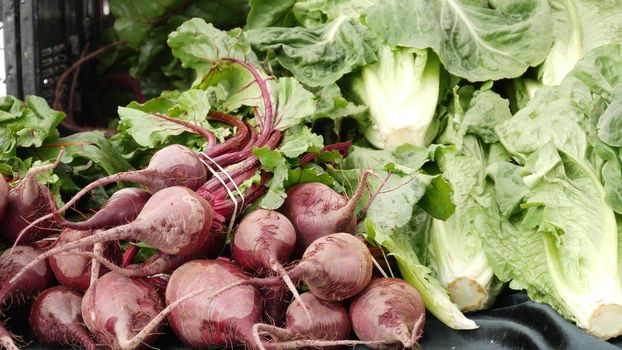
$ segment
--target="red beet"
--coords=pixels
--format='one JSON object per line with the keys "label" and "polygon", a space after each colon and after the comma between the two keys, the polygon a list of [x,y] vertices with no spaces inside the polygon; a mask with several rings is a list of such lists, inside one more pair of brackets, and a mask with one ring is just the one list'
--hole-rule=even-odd
{"label": "red beet", "polygon": [[150,194],[144,190],[136,188],[125,188],[114,193],[109,199],[95,214],[85,221],[77,222],[73,222],[62,220],[60,224],[65,228],[77,230],[86,230],[108,228],[129,223],[133,221],[138,215],[150,197]]}
{"label": "red beet", "polygon": [[303,280],[311,292],[319,298],[332,301],[339,301],[347,299],[357,294],[365,288],[371,279],[373,266],[371,255],[368,248],[359,238],[347,233],[334,233],[315,240],[306,250],[300,262],[292,269],[288,273],[294,281]]}
{"label": "red beet", "polygon": [[385,343],[368,346],[378,349],[394,349],[411,348],[416,345],[421,334],[425,320],[425,306],[419,293],[414,287],[402,280],[393,278],[379,278],[372,281],[369,286],[352,300],[350,307],[350,316],[353,328],[359,339],[367,341],[378,341]]}
{"label": "red beet", "polygon": [[31,297],[35,295],[39,292],[51,286],[54,282],[54,278],[51,270],[46,260],[39,261],[14,281],[10,283],[9,282],[25,266],[37,258],[43,252],[38,249],[28,246],[18,246],[12,251],[6,250],[0,257],[0,305],[3,305],[7,297],[15,296],[17,292],[24,297]]}
{"label": "red beet", "polygon": [[362,176],[355,194],[348,200],[324,184],[316,182],[302,183],[291,188],[287,193],[287,197],[281,209],[283,213],[291,222],[295,228],[297,236],[297,250],[301,252],[317,239],[326,235],[339,232],[354,233],[357,223],[354,211],[357,204],[361,198],[366,184],[366,180],[371,171],[366,171]]}
{"label": "red beet", "polygon": [[[75,249],[64,254],[59,254],[49,257],[49,264],[56,278],[61,285],[81,291],[85,291],[90,286],[92,260],[84,256],[69,254],[76,251],[92,251],[93,247],[89,246]],[[81,231],[69,229],[65,229],[59,237],[56,244],[61,245],[78,240],[82,238],[91,236],[95,233],[92,231]],[[106,244],[103,254],[109,259],[117,262],[119,253],[113,244]],[[97,277],[102,275],[107,271],[101,270]]]}
{"label": "red beet", "polygon": [[52,347],[79,345],[89,350],[96,350],[96,345],[83,327],[81,313],[82,294],[66,287],[57,286],[46,290],[37,297],[32,307],[29,319],[30,326],[36,339],[44,345]]}
{"label": "red beet", "polygon": [[246,269],[257,272],[265,272],[269,270],[279,273],[284,269],[281,264],[288,261],[294,249],[296,240],[296,235],[295,230],[290,221],[283,215],[274,211],[263,209],[257,209],[245,216],[240,223],[237,228],[234,235],[232,245],[232,256],[236,262]]}
{"label": "red beet", "polygon": [[202,248],[208,237],[212,223],[213,211],[209,203],[188,188],[175,186],[167,188],[158,192],[150,198],[137,218],[131,223],[113,228],[82,239],[53,248],[40,255],[22,269],[18,276],[33,265],[46,258],[67,251],[97,243],[125,239],[132,239],[145,242],[167,254],[182,255],[190,255],[196,253],[196,250]]}
{"label": "red beet", "polygon": [[[16,246],[12,254],[7,249],[0,257],[0,315],[3,306],[11,299],[30,299],[39,292],[47,288],[53,284],[53,275],[46,261],[40,261],[10,284],[9,280],[15,276],[22,268],[42,253],[39,250],[28,246]],[[8,350],[18,350],[17,346],[13,343],[12,334],[5,328],[0,320],[0,348],[3,347]]]}
{"label": "red beet", "polygon": [[54,233],[53,228],[55,224],[50,215],[54,209],[54,204],[50,202],[51,195],[48,188],[36,180],[36,176],[40,173],[53,170],[59,162],[55,163],[32,167],[18,185],[9,191],[7,204],[3,220],[0,220],[0,236],[12,242],[17,242],[20,232],[35,220],[41,217],[48,217],[44,220],[39,220],[36,226],[32,228],[20,238],[20,242],[27,243],[33,242]]}
{"label": "red beet", "polygon": [[[210,346],[228,346],[236,344],[250,344],[252,324],[258,323],[261,317],[261,304],[259,292],[253,286],[239,286],[228,289],[212,300],[207,299],[200,296],[194,297],[182,303],[169,314],[168,319],[171,327],[184,344],[190,347],[203,348]],[[234,264],[223,260],[196,260],[185,264],[176,270],[170,278],[166,293],[166,299],[168,306],[185,295],[209,286],[206,292],[214,292],[221,288],[247,279],[242,270]]]}
{"label": "red beet", "polygon": [[[162,325],[161,323],[148,335],[137,340],[133,337],[163,309],[162,299],[157,289],[149,280],[141,278],[129,278],[110,272],[103,276],[87,290],[82,300],[81,313],[85,324],[100,343],[115,349],[134,349],[143,344],[148,345],[154,344],[157,339]],[[135,343],[130,342],[134,339]]]}

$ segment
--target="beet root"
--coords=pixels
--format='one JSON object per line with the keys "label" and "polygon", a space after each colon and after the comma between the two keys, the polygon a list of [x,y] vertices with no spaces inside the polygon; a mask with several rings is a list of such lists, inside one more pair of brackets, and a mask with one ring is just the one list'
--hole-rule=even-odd
{"label": "beet root", "polygon": [[[21,182],[15,187],[9,191],[3,220],[0,220],[0,235],[6,239],[17,244],[18,240],[25,243],[30,243],[45,237],[55,232],[53,229],[56,223],[52,219],[51,213],[56,209],[50,199],[52,197],[48,188],[36,180],[36,176],[41,173],[52,170],[57,166],[59,159],[55,163],[32,167]],[[29,226],[35,219],[38,223],[30,229],[27,233],[21,235],[22,230]],[[44,220],[36,220],[41,217],[48,218]]]}
{"label": "beet root", "polygon": [[314,241],[319,238],[336,232],[354,233],[357,223],[354,211],[363,194],[368,176],[374,172],[367,171],[362,174],[356,193],[349,199],[345,198],[326,185],[316,182],[311,182],[299,184],[288,190],[286,199],[281,209],[283,213],[292,223],[296,231],[297,252],[301,253]]}
{"label": "beet root", "polygon": [[244,285],[228,288],[232,284],[243,282],[247,279],[242,270],[235,264],[220,259],[218,260],[196,260],[185,264],[176,270],[171,276],[166,293],[166,299],[168,306],[186,295],[195,291],[209,287],[205,292],[215,292],[220,289],[227,289],[211,300],[199,296],[191,298],[177,306],[168,317],[169,323],[177,336],[188,346],[198,348],[204,348],[210,346],[226,346],[236,344],[251,344],[252,339],[251,330],[253,324],[258,323],[261,317],[261,303],[259,291],[252,286]]}
{"label": "beet root", "polygon": [[372,258],[368,248],[360,239],[348,233],[334,233],[317,239],[306,249],[300,262],[287,273],[295,280],[304,280],[310,291],[319,298],[332,301],[341,301],[352,297],[364,289],[370,283],[373,267]]}
{"label": "beet root", "polygon": [[0,349],[13,350],[19,350],[13,339],[13,335],[7,330],[4,327],[2,323],[0,323]]}
{"label": "beet root", "polygon": [[45,215],[32,222],[27,226],[22,226],[18,231],[20,236],[25,234],[41,223],[56,217],[76,204],[78,200],[91,191],[96,188],[120,181],[136,183],[146,186],[150,193],[155,193],[166,188],[176,186],[181,186],[195,189],[207,181],[207,171],[200,159],[194,152],[185,146],[174,144],[161,149],[154,154],[151,159],[147,168],[142,170],[120,173],[96,180],[85,187],[73,196],[64,206]]}
{"label": "beet root", "polygon": [[[49,264],[56,278],[61,285],[81,291],[85,291],[90,285],[92,263],[90,258],[69,253],[76,251],[92,251],[93,247],[86,247],[78,248],[65,254],[59,254],[49,257]],[[65,229],[57,240],[57,245],[61,245],[94,235],[94,231],[81,231],[70,229]],[[118,261],[118,251],[113,244],[105,244],[103,251],[104,256],[114,261]],[[107,271],[102,269],[96,276],[98,278]]]}
{"label": "beet root", "polygon": [[413,348],[417,343],[422,331],[425,320],[425,306],[419,293],[414,287],[402,280],[393,278],[379,278],[372,281],[367,288],[353,299],[350,305],[350,316],[354,331],[359,339],[369,341],[380,341],[385,343],[369,346],[376,349],[390,349]]}
{"label": "beet root", "polygon": [[260,288],[264,322],[272,325],[279,326],[283,325],[289,301],[292,300],[292,295],[288,288],[284,286],[278,286],[274,287],[264,287]]}
{"label": "beet root", "polygon": [[209,203],[187,187],[168,187],[158,192],[150,198],[137,218],[131,223],[113,228],[82,239],[53,248],[40,255],[21,270],[16,277],[23,273],[32,266],[40,261],[56,254],[102,242],[126,239],[133,239],[145,242],[167,254],[182,255],[190,255],[196,253],[196,250],[202,248],[209,234],[213,216],[213,210]]}
{"label": "beet root", "polygon": [[73,222],[62,220],[60,223],[62,227],[77,230],[84,230],[108,228],[129,223],[133,221],[139,214],[150,197],[150,194],[144,190],[136,188],[125,188],[113,193],[107,202],[95,214],[85,221],[77,222]]}
{"label": "beet root", "polygon": [[29,246],[18,246],[12,251],[6,250],[0,257],[0,306],[3,305],[7,298],[15,296],[27,298],[33,296],[52,285],[54,281],[53,274],[46,260],[39,261],[35,264],[26,272],[12,282],[8,282],[15,277],[19,271],[25,266],[37,258],[43,251]]}
{"label": "beet root", "polygon": [[159,331],[162,325],[161,323],[148,335],[137,340],[133,344],[130,340],[163,309],[163,302],[157,288],[147,279],[131,278],[124,277],[109,271],[87,290],[82,300],[81,313],[85,324],[98,341],[114,349],[133,349],[143,345],[150,346],[157,340]]}
{"label": "beet root", "polygon": [[34,335],[43,345],[55,347],[60,346],[80,345],[88,350],[96,350],[96,345],[83,327],[81,313],[82,294],[66,287],[59,286],[50,288],[41,293],[36,299],[32,307],[29,319],[29,323]]}

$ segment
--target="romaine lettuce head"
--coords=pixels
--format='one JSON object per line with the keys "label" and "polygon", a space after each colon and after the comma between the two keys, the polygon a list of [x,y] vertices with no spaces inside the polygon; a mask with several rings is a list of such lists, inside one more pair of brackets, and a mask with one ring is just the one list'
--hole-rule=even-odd
{"label": "romaine lettuce head", "polygon": [[370,126],[366,129],[365,134],[370,143],[379,148],[392,150],[400,145],[408,143],[420,146],[428,145],[434,137],[432,126],[439,94],[440,68],[440,63],[433,51],[402,48],[392,48],[385,46],[378,51],[378,61],[362,68],[360,75],[352,81],[352,91],[361,102],[369,107],[368,112]]}
{"label": "romaine lettuce head", "polygon": [[596,131],[600,119],[608,115],[604,112],[614,105],[616,87],[622,82],[622,45],[616,44],[597,48],[587,53],[570,74],[559,86],[539,90],[529,104],[507,121],[497,126],[496,130],[501,142],[513,157],[513,162],[498,162],[488,166],[488,172],[495,183],[496,201],[503,216],[494,216],[482,227],[484,247],[495,272],[503,280],[511,280],[511,286],[527,290],[533,300],[546,303],[596,336],[606,339],[622,335],[622,289],[621,238],[616,213],[620,208],[615,199],[620,197],[620,150],[610,138],[607,144],[599,137],[612,134]]}

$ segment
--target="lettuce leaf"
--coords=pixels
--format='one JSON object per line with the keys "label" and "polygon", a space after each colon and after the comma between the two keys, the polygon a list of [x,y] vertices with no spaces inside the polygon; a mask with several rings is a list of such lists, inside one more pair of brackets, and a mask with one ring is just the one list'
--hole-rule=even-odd
{"label": "lettuce leaf", "polygon": [[622,334],[622,324],[616,321],[622,317],[622,265],[620,257],[620,232],[616,221],[615,206],[607,192],[617,190],[606,183],[620,183],[619,174],[605,169],[613,161],[619,163],[615,157],[601,157],[619,149],[604,147],[596,132],[596,126],[610,100],[611,93],[619,82],[622,66],[621,44],[600,47],[587,53],[585,57],[559,86],[539,90],[529,104],[510,119],[496,128],[500,141],[519,165],[502,162],[489,166],[489,173],[494,180],[498,198],[502,198],[504,216],[495,216],[495,208],[489,208],[492,220],[483,227],[485,247],[496,274],[503,280],[512,280],[511,287],[526,289],[533,300],[550,304],[563,315],[595,335],[606,339]]}
{"label": "lettuce leaf", "polygon": [[554,43],[540,70],[541,80],[544,85],[550,86],[560,84],[564,77],[570,72],[585,53],[600,46],[622,41],[622,2],[615,0],[549,0],[552,10]]}
{"label": "lettuce leaf", "polygon": [[412,47],[420,49],[431,48],[437,53],[442,63],[449,72],[472,81],[482,81],[516,77],[522,75],[528,67],[538,65],[545,59],[552,42],[552,20],[549,6],[546,0],[524,0],[496,1],[491,5],[485,2],[462,0],[440,0],[432,1],[410,0],[389,0],[379,2],[367,10],[366,20],[370,28],[387,41],[388,45]]}

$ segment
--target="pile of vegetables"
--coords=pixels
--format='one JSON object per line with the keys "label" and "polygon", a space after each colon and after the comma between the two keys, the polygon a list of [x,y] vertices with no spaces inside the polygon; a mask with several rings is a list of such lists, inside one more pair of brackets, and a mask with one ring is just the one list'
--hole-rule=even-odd
{"label": "pile of vegetables", "polygon": [[[428,312],[452,329],[467,331],[479,327],[467,313],[490,308],[504,288],[525,290],[532,300],[546,304],[593,335],[606,340],[622,335],[622,3],[615,1],[567,0],[520,0],[477,2],[462,0],[400,0],[172,1],[159,4],[113,0],[110,7],[116,18],[111,39],[124,41],[98,60],[101,67],[124,65],[142,85],[141,99],[119,107],[115,134],[96,129],[62,136],[58,127],[67,116],[33,95],[23,101],[7,96],[0,99],[0,317],[8,320],[15,307],[31,306],[29,323],[35,339],[48,346],[76,344],[93,350],[98,343],[120,350],[156,345],[166,323],[184,345],[195,348],[236,345],[265,350],[364,345],[374,349],[417,347]],[[4,320],[0,325],[0,348],[17,349],[19,337]]]}

